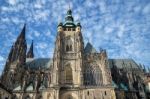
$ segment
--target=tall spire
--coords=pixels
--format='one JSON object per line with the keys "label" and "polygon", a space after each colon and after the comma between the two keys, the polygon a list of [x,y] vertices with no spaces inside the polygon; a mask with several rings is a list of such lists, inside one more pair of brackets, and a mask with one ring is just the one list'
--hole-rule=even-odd
{"label": "tall spire", "polygon": [[19,60],[23,62],[26,61],[22,58],[26,57],[26,53],[25,55],[26,51],[26,41],[25,34],[26,24],[24,24],[24,26],[19,35],[17,38],[16,42],[14,43],[11,49],[10,53],[8,57],[8,61],[11,62],[15,62],[13,61]]}
{"label": "tall spire", "polygon": [[[23,69],[23,65],[25,64],[26,60],[26,46],[27,48],[26,44],[25,31],[25,24],[21,32],[16,41],[11,48],[10,53],[9,53],[7,61],[5,65],[4,72],[2,79],[3,82],[2,83],[6,85],[6,87],[12,90],[13,88],[14,87],[10,85],[13,85],[18,81],[14,82],[15,80],[12,79],[9,74],[13,72],[11,71],[15,71],[13,73],[17,71],[19,69]],[[14,75],[16,76],[17,79],[19,74]],[[6,78],[5,76],[6,74]],[[9,83],[6,83],[7,82]]]}
{"label": "tall spire", "polygon": [[17,39],[17,40],[21,39],[25,39],[26,26],[26,24],[24,24],[24,26],[20,34]]}
{"label": "tall spire", "polygon": [[27,58],[34,58],[33,45],[33,40],[29,50],[27,54]]}
{"label": "tall spire", "polygon": [[20,34],[17,39],[15,43],[14,43],[10,53],[11,59],[10,58],[11,62],[18,60],[23,61],[20,63],[25,62],[25,59],[24,59],[26,56],[26,42],[25,33],[26,25],[25,23],[23,28],[24,29],[22,29]]}

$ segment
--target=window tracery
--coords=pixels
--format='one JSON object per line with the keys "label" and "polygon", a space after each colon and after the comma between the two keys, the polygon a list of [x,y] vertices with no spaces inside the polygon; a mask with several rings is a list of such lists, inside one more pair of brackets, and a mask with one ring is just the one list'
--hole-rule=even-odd
{"label": "window tracery", "polygon": [[102,72],[98,65],[96,64],[89,64],[86,68],[85,72],[84,73],[84,81],[85,85],[96,86],[97,85],[101,85],[103,80],[102,79]]}
{"label": "window tracery", "polygon": [[65,77],[66,83],[72,83],[73,78],[72,73],[72,67],[71,69],[70,64],[66,66],[65,69]]}

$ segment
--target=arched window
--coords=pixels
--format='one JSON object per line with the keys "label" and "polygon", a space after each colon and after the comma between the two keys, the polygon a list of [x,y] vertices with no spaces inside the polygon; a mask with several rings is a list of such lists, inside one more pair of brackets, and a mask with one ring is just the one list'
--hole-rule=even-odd
{"label": "arched window", "polygon": [[65,67],[65,77],[66,83],[72,83],[73,78],[72,75],[72,68],[69,66],[71,65]]}
{"label": "arched window", "polygon": [[72,45],[70,45],[69,50],[70,51],[72,51]]}
{"label": "arched window", "polygon": [[66,45],[66,52],[69,51],[69,47],[70,46]]}
{"label": "arched window", "polygon": [[29,95],[24,98],[25,99],[31,99]]}
{"label": "arched window", "polygon": [[72,51],[72,45],[66,45],[66,52],[71,51]]}
{"label": "arched window", "polygon": [[73,37],[72,39],[69,35],[67,38],[66,36],[65,44],[66,48],[66,52],[71,51],[73,51]]}
{"label": "arched window", "polygon": [[96,64],[92,64],[90,65],[91,64],[87,65],[87,66],[84,72],[84,84],[86,85],[90,85],[94,86],[101,85],[103,83],[102,72],[98,65]]}
{"label": "arched window", "polygon": [[12,99],[18,99],[17,95],[13,95]]}
{"label": "arched window", "polygon": [[50,99],[51,98],[51,94],[50,93],[47,95],[47,99]]}
{"label": "arched window", "polygon": [[42,98],[41,94],[38,99],[42,99]]}
{"label": "arched window", "polygon": [[68,95],[65,99],[74,99],[72,95]]}

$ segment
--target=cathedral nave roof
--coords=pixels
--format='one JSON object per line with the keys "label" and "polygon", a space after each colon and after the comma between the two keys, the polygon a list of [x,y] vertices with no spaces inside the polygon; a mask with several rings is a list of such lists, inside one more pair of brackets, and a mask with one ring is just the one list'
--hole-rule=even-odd
{"label": "cathedral nave roof", "polygon": [[50,69],[50,68],[52,65],[53,60],[49,58],[42,58],[32,59],[34,58],[28,59],[27,57],[26,64],[26,68],[38,70],[39,69]]}

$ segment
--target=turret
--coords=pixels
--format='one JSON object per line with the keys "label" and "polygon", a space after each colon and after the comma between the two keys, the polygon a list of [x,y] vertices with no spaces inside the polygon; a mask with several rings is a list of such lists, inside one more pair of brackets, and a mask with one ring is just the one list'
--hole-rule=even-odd
{"label": "turret", "polygon": [[[81,72],[82,70],[83,63],[82,60],[83,56],[82,54],[84,45],[82,37],[82,33],[81,32],[79,36],[78,33],[76,33],[81,31],[80,30],[81,27],[80,24],[76,25],[75,26],[74,20],[73,18],[71,9],[70,8],[67,12],[64,23],[59,23],[58,25],[57,32],[58,30],[55,46],[54,57],[55,57],[53,61],[54,67],[53,73],[54,71],[56,75],[53,75],[52,82],[52,83],[68,85],[74,85],[79,86],[82,84],[82,80],[80,79],[82,76]],[[76,26],[77,28],[77,32],[76,31]]]}
{"label": "turret", "polygon": [[76,28],[76,32],[79,33],[81,32],[81,28],[82,28],[80,24],[81,23],[77,23]]}
{"label": "turret", "polygon": [[74,32],[76,25],[74,23],[74,18],[73,18],[71,9],[70,8],[67,12],[65,19],[65,22],[63,26],[64,26],[65,30],[72,31],[73,30]]}
{"label": "turret", "polygon": [[27,54],[27,58],[34,58],[33,45],[33,40],[29,50]]}
{"label": "turret", "polygon": [[57,32],[62,32],[63,30],[63,24],[64,23],[60,22],[57,27]]}

